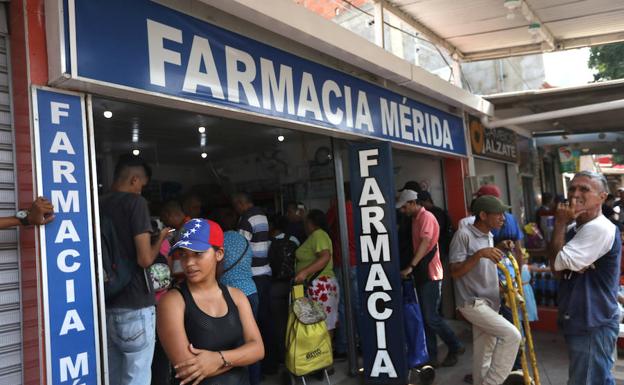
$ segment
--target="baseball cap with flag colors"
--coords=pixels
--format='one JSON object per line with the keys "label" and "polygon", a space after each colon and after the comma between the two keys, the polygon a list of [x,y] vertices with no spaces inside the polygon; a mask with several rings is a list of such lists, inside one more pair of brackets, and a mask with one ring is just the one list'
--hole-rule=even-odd
{"label": "baseball cap with flag colors", "polygon": [[180,240],[172,246],[169,254],[172,254],[177,249],[182,248],[197,252],[203,252],[213,247],[223,247],[224,237],[222,229],[216,222],[210,220],[194,218],[186,222],[180,232]]}

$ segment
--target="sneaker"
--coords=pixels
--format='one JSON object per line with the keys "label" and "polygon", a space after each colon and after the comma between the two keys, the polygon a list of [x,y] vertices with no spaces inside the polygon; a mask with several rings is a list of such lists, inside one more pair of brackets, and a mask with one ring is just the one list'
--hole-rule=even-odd
{"label": "sneaker", "polygon": [[464,382],[469,384],[473,384],[473,378],[472,374],[469,374],[465,375],[463,380]]}
{"label": "sneaker", "polygon": [[524,380],[524,375],[522,370],[514,370],[516,371],[512,371],[503,383],[505,385],[522,385],[525,383]]}

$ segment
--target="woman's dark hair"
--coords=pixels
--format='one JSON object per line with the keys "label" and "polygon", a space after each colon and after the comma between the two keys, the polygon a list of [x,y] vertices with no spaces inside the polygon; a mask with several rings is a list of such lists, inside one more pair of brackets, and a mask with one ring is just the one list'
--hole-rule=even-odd
{"label": "woman's dark hair", "polygon": [[325,213],[322,211],[317,209],[313,209],[308,212],[307,216],[307,220],[309,221],[315,226],[322,229],[327,232],[328,231],[328,227],[327,220]]}
{"label": "woman's dark hair", "polygon": [[273,225],[273,229],[281,232],[285,232],[288,226],[288,220],[286,216],[282,215],[279,216],[275,217],[274,217],[272,221]]}

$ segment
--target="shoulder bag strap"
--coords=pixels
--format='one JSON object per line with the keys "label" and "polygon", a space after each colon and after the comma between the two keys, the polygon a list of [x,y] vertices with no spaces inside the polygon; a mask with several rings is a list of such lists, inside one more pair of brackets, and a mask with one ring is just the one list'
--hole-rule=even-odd
{"label": "shoulder bag strap", "polygon": [[236,261],[230,266],[226,269],[223,270],[222,274],[224,274],[229,271],[237,265],[242,259],[245,255],[250,245],[248,241],[246,241],[246,246],[244,250]]}

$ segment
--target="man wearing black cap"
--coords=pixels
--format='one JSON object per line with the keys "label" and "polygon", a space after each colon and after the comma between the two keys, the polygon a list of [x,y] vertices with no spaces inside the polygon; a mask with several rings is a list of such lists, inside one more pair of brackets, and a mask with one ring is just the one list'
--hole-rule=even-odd
{"label": "man wearing black cap", "polygon": [[496,263],[502,259],[504,253],[494,246],[491,230],[500,228],[504,222],[504,212],[510,208],[505,205],[496,197],[489,195],[478,197],[473,203],[472,210],[475,215],[475,222],[458,229],[451,242],[449,255],[451,275],[455,280],[456,303],[460,312],[473,326],[473,383],[491,385],[503,383],[511,371],[518,349],[521,338],[519,331],[498,313],[500,305],[500,295]]}

